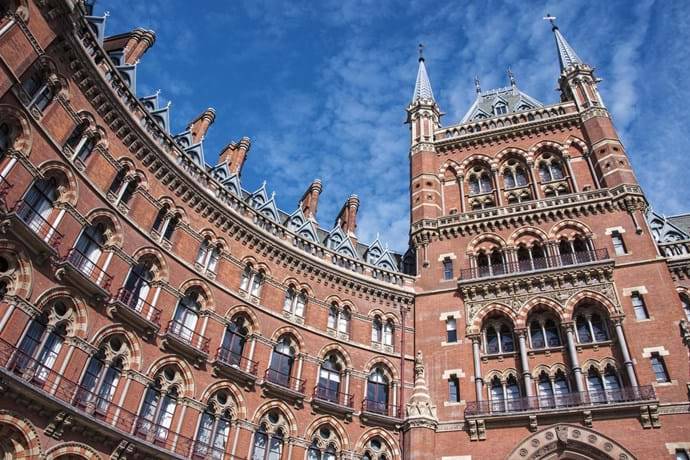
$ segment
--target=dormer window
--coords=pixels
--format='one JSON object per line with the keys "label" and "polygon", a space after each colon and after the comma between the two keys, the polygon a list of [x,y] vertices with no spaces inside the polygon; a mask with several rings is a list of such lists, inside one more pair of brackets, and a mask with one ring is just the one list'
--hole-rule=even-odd
{"label": "dormer window", "polygon": [[507,114],[507,107],[505,104],[501,103],[494,105],[494,114],[497,115],[503,115]]}

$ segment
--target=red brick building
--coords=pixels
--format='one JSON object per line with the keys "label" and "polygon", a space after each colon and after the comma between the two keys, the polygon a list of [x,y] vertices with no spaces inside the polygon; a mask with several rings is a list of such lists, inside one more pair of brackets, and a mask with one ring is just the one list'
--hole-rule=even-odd
{"label": "red brick building", "polygon": [[158,95],[136,96],[137,62],[155,42],[155,33],[142,29],[107,37],[105,17],[93,16],[89,6],[73,0],[13,0],[0,2],[0,434],[0,458],[81,459],[194,458],[205,459],[421,459],[546,458],[605,459],[689,458],[688,356],[690,300],[686,295],[689,229],[684,217],[645,216],[649,209],[598,90],[592,68],[579,58],[554,25],[561,67],[561,103],[545,106],[512,85],[498,90],[478,91],[476,101],[460,123],[442,127],[423,58],[408,116],[411,132],[411,249],[403,258],[376,241],[367,245],[357,238],[358,197],[347,197],[334,225],[324,225],[316,219],[322,183],[314,180],[292,212],[280,210],[264,185],[254,192],[243,189],[239,176],[252,144],[248,138],[227,144],[215,166],[204,161],[203,138],[217,116],[212,108],[202,112],[183,133],[171,134],[169,107],[159,105]]}

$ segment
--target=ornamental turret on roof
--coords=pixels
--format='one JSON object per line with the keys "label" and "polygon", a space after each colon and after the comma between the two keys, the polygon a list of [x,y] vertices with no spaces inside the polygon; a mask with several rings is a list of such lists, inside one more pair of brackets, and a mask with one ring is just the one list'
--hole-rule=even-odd
{"label": "ornamental turret on roof", "polygon": [[477,90],[476,99],[468,111],[461,120],[462,123],[488,118],[502,116],[509,114],[531,110],[537,107],[543,107],[542,103],[518,89],[514,76],[510,73],[511,86],[507,87],[485,91]]}

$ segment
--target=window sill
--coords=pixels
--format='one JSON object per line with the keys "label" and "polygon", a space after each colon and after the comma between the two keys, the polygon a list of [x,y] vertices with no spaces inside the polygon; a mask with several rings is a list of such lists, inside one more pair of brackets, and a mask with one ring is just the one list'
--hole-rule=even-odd
{"label": "window sill", "polygon": [[461,400],[457,402],[445,401],[444,402],[444,407],[454,407],[467,405],[465,400]]}
{"label": "window sill", "polygon": [[453,346],[458,345],[462,343],[461,340],[457,340],[459,341],[451,342],[447,342],[445,341],[441,342],[441,346],[444,347],[449,346]]}
{"label": "window sill", "polygon": [[578,352],[582,352],[583,349],[592,349],[596,351],[601,347],[609,347],[613,345],[613,340],[607,340],[605,341],[585,343],[577,343],[576,348]]}
{"label": "window sill", "polygon": [[677,386],[679,381],[671,379],[673,380],[666,382],[654,382],[653,381],[652,386],[656,388],[659,387],[664,387]]}
{"label": "window sill", "polygon": [[648,317],[650,318],[639,319],[635,319],[635,322],[640,323],[648,322],[653,321],[654,321],[654,317],[652,316]]}
{"label": "window sill", "polygon": [[539,355],[543,354],[547,356],[551,355],[553,353],[561,352],[566,348],[562,345],[558,346],[556,346],[543,348],[529,349],[528,352],[528,356],[533,356],[539,354]]}
{"label": "window sill", "polygon": [[509,352],[505,353],[491,354],[486,354],[482,355],[481,359],[484,361],[493,360],[495,359],[499,361],[503,361],[506,358],[514,357],[517,356],[517,352]]}

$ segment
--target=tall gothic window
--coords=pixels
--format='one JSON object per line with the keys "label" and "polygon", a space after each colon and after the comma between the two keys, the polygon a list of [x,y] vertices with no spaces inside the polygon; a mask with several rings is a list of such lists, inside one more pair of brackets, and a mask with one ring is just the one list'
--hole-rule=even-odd
{"label": "tall gothic window", "polygon": [[494,354],[511,353],[515,351],[513,332],[511,326],[507,321],[500,319],[488,320],[483,330],[484,342],[484,349],[486,354]]}
{"label": "tall gothic window", "polygon": [[594,311],[591,309],[584,308],[575,315],[575,320],[577,332],[578,342],[583,343],[601,342],[609,339],[608,328],[606,322],[599,313]]}
{"label": "tall gothic window", "polygon": [[90,359],[81,383],[81,387],[77,394],[76,401],[78,405],[90,411],[92,406],[96,416],[105,416],[109,408],[121,377],[124,365],[123,361],[126,355],[126,348],[121,338],[116,335],[108,339]]}
{"label": "tall gothic window", "polygon": [[289,388],[291,381],[296,352],[296,347],[291,339],[287,336],[283,336],[274,347],[272,352],[268,375],[269,381]]}
{"label": "tall gothic window", "polygon": [[159,373],[151,384],[147,387],[137,423],[137,434],[148,439],[153,436],[155,442],[163,442],[167,440],[183,382],[181,374],[176,368],[168,366]]}
{"label": "tall gothic window", "polygon": [[549,152],[542,155],[538,165],[541,182],[549,182],[563,179],[565,176],[563,161],[556,155]]}
{"label": "tall gothic window", "polygon": [[23,204],[18,212],[21,219],[35,232],[44,237],[50,232],[50,219],[56,202],[58,197],[58,184],[56,179],[51,177],[46,179],[37,179],[24,197]]}
{"label": "tall gothic window", "polygon": [[224,361],[232,365],[240,366],[242,358],[244,354],[244,350],[247,339],[248,331],[245,318],[241,316],[238,316],[227,326],[223,340],[221,351],[221,354]]}
{"label": "tall gothic window", "polygon": [[252,449],[251,460],[280,460],[282,455],[284,440],[288,432],[288,424],[283,414],[273,409],[263,417],[258,429],[254,434],[253,446]]}
{"label": "tall gothic window", "polygon": [[330,353],[321,365],[319,372],[319,378],[317,388],[317,393],[320,398],[336,403],[340,403],[340,393],[342,366],[336,354],[334,353]]}
{"label": "tall gothic window", "polygon": [[187,294],[179,300],[173,318],[169,331],[178,337],[188,342],[192,342],[201,308],[201,297],[198,291],[194,290],[190,290]]}
{"label": "tall gothic window", "polygon": [[26,93],[29,99],[28,107],[37,109],[39,112],[43,112],[53,99],[54,95],[54,91],[43,72],[37,68],[33,68],[22,83],[22,87]]}
{"label": "tall gothic window", "polygon": [[126,305],[138,312],[142,312],[145,305],[148,301],[151,289],[151,283],[154,278],[153,263],[147,259],[139,262],[131,268],[124,285],[124,298],[122,299]]}
{"label": "tall gothic window", "polygon": [[307,294],[305,290],[297,291],[294,285],[290,285],[286,291],[283,308],[284,311],[292,314],[299,317],[304,317],[304,313],[307,300]]}
{"label": "tall gothic window", "polygon": [[367,382],[367,388],[366,411],[384,414],[388,415],[389,411],[389,380],[384,371],[381,367],[375,367],[369,374]]}
{"label": "tall gothic window", "polygon": [[263,283],[264,279],[264,274],[262,270],[256,271],[251,264],[247,264],[242,274],[240,289],[246,292],[255,297],[259,297]]}
{"label": "tall gothic window", "polygon": [[203,458],[215,460],[221,460],[225,458],[225,452],[230,430],[234,407],[233,403],[227,392],[222,390],[217,392],[210,398],[206,408],[202,413],[194,445],[194,458]]}

